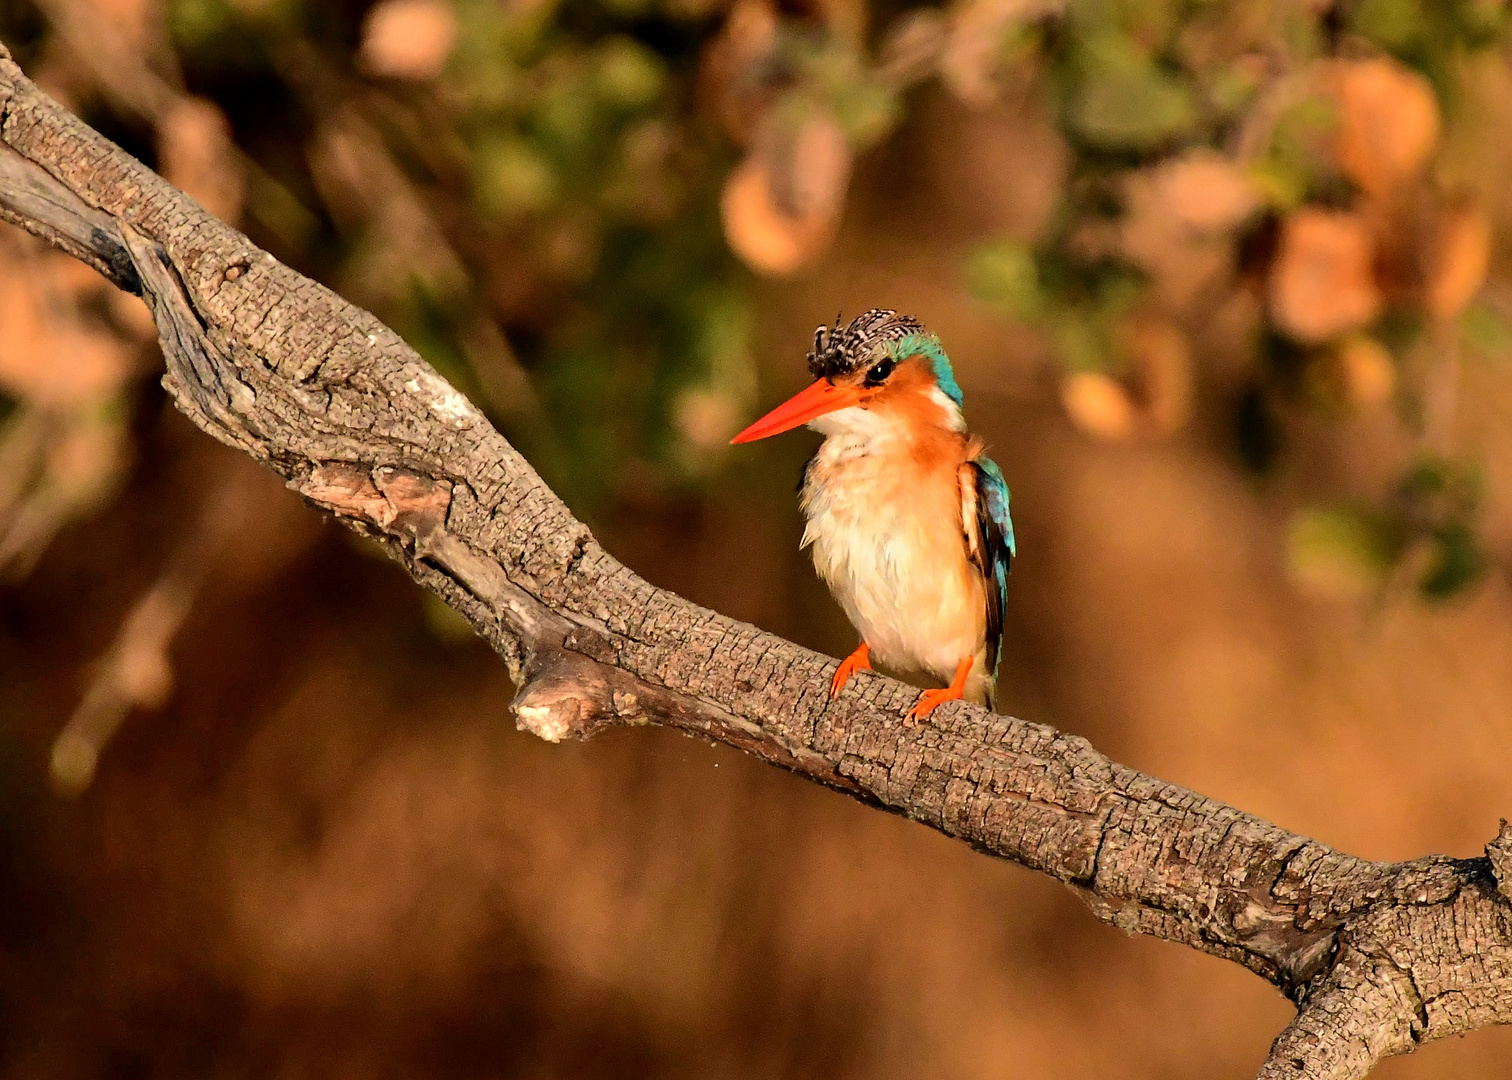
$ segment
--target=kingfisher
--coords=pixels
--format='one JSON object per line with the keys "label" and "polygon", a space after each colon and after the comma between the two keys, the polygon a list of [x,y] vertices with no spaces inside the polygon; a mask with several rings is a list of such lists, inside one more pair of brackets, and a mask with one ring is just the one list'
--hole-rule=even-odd
{"label": "kingfisher", "polygon": [[800,547],[811,549],[815,567],[861,635],[861,644],[841,663],[832,680],[829,697],[836,698],[857,671],[871,668],[873,659],[890,669],[948,684],[923,692],[904,720],[915,724],[945,701],[963,699],[994,707],[1008,573],[1016,551],[1007,484],[999,467],[983,453],[984,444],[965,430],[962,393],[939,338],[912,318],[889,309],[871,309],[842,327],[818,327],[806,362],[815,382],[732,438],[739,445],[806,425],[826,437],[802,473],[799,504],[807,522]]}

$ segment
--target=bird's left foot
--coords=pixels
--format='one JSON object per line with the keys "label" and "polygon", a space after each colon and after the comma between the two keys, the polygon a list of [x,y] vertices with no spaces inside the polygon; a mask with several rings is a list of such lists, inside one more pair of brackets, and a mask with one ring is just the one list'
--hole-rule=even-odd
{"label": "bird's left foot", "polygon": [[912,726],[931,713],[940,705],[947,701],[960,699],[964,696],[960,691],[949,687],[938,689],[930,689],[923,692],[916,703],[904,717],[904,726]]}
{"label": "bird's left foot", "polygon": [[904,717],[904,726],[912,727],[946,701],[963,699],[966,680],[974,661],[973,657],[963,657],[958,663],[954,678],[948,687],[940,689],[931,689],[923,692],[916,703]]}
{"label": "bird's left foot", "polygon": [[869,646],[864,640],[850,655],[841,662],[833,678],[830,693],[831,700],[836,698],[855,672],[862,670],[871,670],[869,659]]}

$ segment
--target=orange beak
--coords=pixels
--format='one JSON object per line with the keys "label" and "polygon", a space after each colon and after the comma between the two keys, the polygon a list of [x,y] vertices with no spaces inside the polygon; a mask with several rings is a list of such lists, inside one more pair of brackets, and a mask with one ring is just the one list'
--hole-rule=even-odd
{"label": "orange beak", "polygon": [[872,394],[861,387],[837,387],[822,377],[817,381],[739,433],[731,441],[733,445],[757,440],[795,428],[819,416],[855,405]]}

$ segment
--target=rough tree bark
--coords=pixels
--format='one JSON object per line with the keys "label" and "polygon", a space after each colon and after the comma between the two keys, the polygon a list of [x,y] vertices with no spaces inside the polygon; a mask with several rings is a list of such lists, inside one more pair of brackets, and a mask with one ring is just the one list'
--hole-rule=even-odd
{"label": "rough tree bark", "polygon": [[545,739],[586,738],[611,726],[661,724],[717,740],[1066,882],[1102,920],[1233,960],[1273,983],[1300,1007],[1262,1065],[1261,1078],[1361,1078],[1381,1057],[1410,1051],[1421,1042],[1512,1020],[1512,830],[1505,826],[1481,859],[1430,857],[1392,865],[1363,861],[1199,795],[1112,763],[1080,738],[961,703],[946,704],[916,728],[901,723],[915,690],[871,674],[833,704],[826,697],[834,661],[653,587],[609,556],[484,417],[373,316],[285,267],[58,106],[26,79],[0,43],[0,216],[52,242],[150,303],[167,363],[164,383],[181,409],[206,432],[266,464],[313,504],[382,543],[393,558],[463,615],[502,655],[519,690],[512,706],[519,725]]}

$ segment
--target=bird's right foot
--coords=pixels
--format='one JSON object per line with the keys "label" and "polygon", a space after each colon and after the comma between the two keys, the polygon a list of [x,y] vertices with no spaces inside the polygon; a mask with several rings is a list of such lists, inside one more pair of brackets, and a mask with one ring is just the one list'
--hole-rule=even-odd
{"label": "bird's right foot", "polygon": [[903,727],[912,727],[946,701],[963,699],[966,680],[974,661],[974,657],[962,657],[958,663],[954,678],[947,688],[925,690],[904,718]]}
{"label": "bird's right foot", "polygon": [[830,694],[832,700],[838,696],[855,672],[862,670],[871,670],[869,659],[869,645],[863,641],[850,655],[841,662],[833,678]]}

